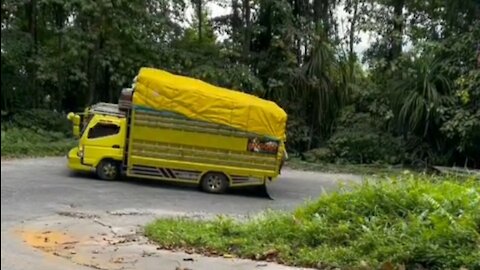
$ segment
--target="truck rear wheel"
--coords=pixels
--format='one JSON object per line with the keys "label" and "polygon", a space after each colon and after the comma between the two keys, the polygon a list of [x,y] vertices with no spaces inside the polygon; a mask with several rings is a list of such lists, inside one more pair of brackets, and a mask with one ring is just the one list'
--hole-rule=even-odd
{"label": "truck rear wheel", "polygon": [[210,193],[214,193],[219,194],[224,193],[227,189],[229,185],[229,183],[228,179],[224,174],[211,172],[206,174],[202,177],[201,186],[203,191]]}
{"label": "truck rear wheel", "polygon": [[103,180],[116,180],[119,176],[120,172],[118,162],[117,162],[113,160],[102,160],[97,167],[96,171],[99,178]]}

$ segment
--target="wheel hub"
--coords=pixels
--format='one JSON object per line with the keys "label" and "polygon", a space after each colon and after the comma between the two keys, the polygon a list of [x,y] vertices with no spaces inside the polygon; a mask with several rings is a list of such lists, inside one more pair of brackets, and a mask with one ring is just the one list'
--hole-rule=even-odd
{"label": "wheel hub", "polygon": [[115,177],[116,175],[116,170],[115,166],[111,164],[108,164],[104,166],[104,172],[105,176],[109,177],[110,178]]}
{"label": "wheel hub", "polygon": [[217,190],[221,188],[222,184],[222,181],[219,176],[213,175],[207,179],[208,186],[209,186],[211,190]]}

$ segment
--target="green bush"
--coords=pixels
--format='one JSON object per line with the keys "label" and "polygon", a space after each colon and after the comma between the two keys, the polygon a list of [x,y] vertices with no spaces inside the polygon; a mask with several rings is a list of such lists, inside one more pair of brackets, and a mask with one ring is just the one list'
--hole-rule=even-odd
{"label": "green bush", "polygon": [[375,269],[385,264],[404,269],[480,269],[480,183],[477,179],[461,180],[450,177],[444,178],[433,178],[422,176],[405,175],[397,178],[388,178],[363,183],[356,187],[323,196],[317,200],[297,209],[293,214],[274,212],[243,222],[221,217],[212,221],[184,219],[160,219],[146,226],[146,235],[164,248],[180,248],[207,254],[233,254],[246,258],[273,260],[290,265],[328,269],[335,267],[343,269]]}
{"label": "green bush", "polygon": [[339,125],[336,131],[327,142],[328,153],[324,152],[322,156],[326,160],[318,160],[323,161],[339,163],[368,164],[376,163],[387,164],[398,164],[403,161],[404,149],[402,141],[392,136],[391,133],[385,132],[381,127],[382,122],[376,123],[375,117],[369,113],[356,113],[351,107],[347,107],[342,113],[339,121]]}
{"label": "green bush", "polygon": [[13,157],[36,156],[45,156],[66,155],[69,149],[75,145],[75,140],[61,132],[46,131],[39,129],[35,130],[23,128],[12,127],[1,131],[1,153],[2,157]]}
{"label": "green bush", "polygon": [[329,148],[325,147],[321,148],[318,148],[308,151],[303,154],[305,161],[310,162],[316,162],[327,163],[334,162],[335,160],[335,156]]}
{"label": "green bush", "polygon": [[2,124],[6,124],[7,128],[12,127],[25,128],[35,130],[46,130],[51,131],[60,132],[64,134],[71,135],[72,131],[72,127],[71,122],[67,119],[65,115],[61,113],[43,109],[32,109],[30,110],[26,110],[13,113],[9,119],[2,119]]}
{"label": "green bush", "polygon": [[361,164],[378,163],[397,164],[402,161],[401,142],[397,140],[387,133],[376,133],[369,131],[364,131],[360,130],[356,131],[350,130],[343,130],[336,133],[328,140],[328,145],[331,155],[335,157],[335,162]]}
{"label": "green bush", "polygon": [[2,112],[1,152],[2,157],[48,156],[59,155],[65,155],[75,144],[72,134],[72,126],[64,114],[48,110],[40,109],[33,109],[10,113]]}

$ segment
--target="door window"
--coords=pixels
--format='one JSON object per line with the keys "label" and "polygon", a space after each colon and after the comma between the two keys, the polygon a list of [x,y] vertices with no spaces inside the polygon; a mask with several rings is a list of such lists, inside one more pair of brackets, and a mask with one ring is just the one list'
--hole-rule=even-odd
{"label": "door window", "polygon": [[88,137],[90,139],[99,138],[114,135],[119,133],[120,129],[121,128],[117,125],[113,124],[101,123],[97,123],[96,125],[89,130]]}

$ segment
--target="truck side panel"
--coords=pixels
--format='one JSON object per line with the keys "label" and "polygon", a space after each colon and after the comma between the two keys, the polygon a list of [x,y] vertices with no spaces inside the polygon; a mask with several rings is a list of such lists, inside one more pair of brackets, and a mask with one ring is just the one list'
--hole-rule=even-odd
{"label": "truck side panel", "polygon": [[233,185],[254,184],[263,183],[264,177],[275,177],[278,173],[279,161],[278,148],[266,153],[262,152],[249,151],[248,147],[252,140],[258,136],[220,125],[193,120],[174,114],[138,108],[132,111],[132,117],[128,152],[127,175],[190,182],[198,182],[202,174],[211,171],[218,171],[226,173]]}

